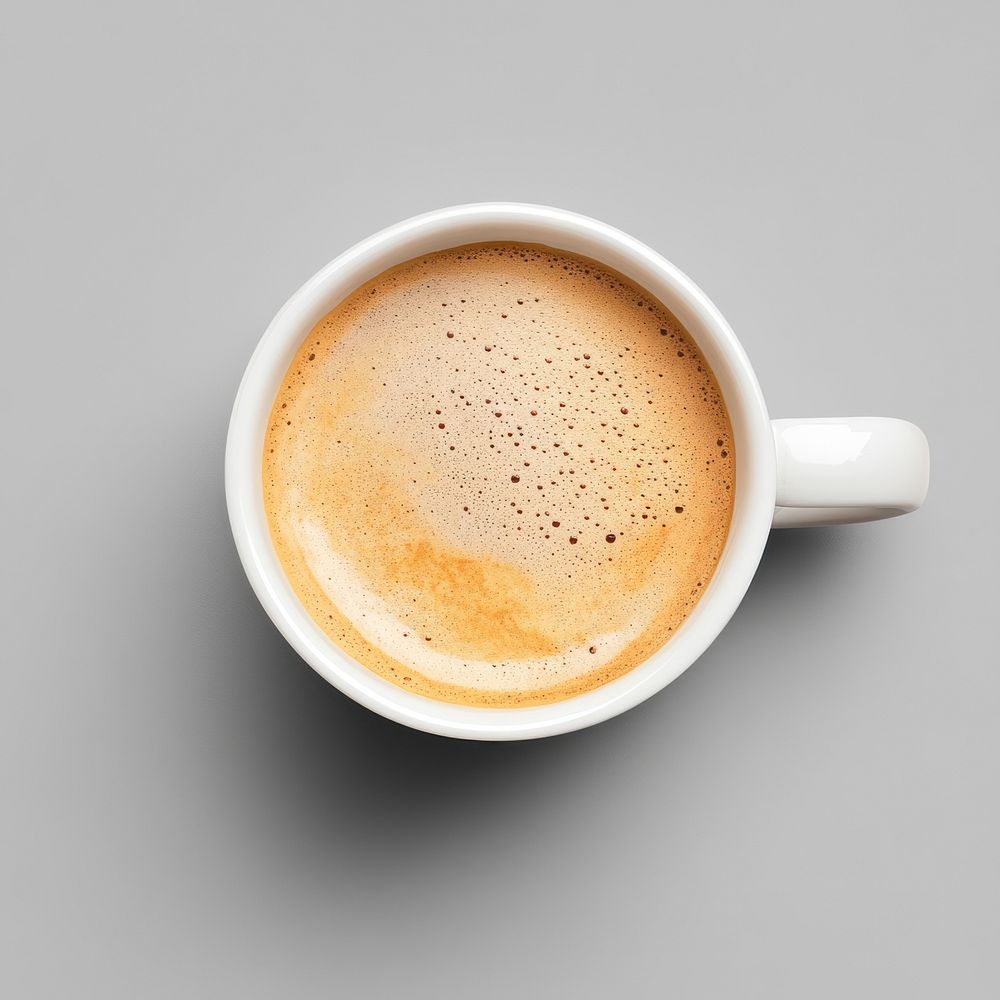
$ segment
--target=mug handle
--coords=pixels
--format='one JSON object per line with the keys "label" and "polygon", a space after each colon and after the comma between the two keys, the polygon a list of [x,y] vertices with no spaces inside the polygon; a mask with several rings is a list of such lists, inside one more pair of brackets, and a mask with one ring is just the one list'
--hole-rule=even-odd
{"label": "mug handle", "polygon": [[777,461],[777,490],[772,527],[817,526],[875,521],[919,509],[927,494],[929,475],[929,447],[924,433],[912,423],[892,418],[856,417],[840,418],[783,419],[772,421]]}

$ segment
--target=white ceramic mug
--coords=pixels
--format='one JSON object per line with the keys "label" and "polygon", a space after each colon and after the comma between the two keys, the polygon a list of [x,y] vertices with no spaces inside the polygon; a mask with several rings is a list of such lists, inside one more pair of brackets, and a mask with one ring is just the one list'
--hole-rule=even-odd
{"label": "white ceramic mug", "polygon": [[[917,509],[926,495],[929,470],[928,446],[922,431],[906,421],[872,417],[770,420],[754,371],[736,337],[717,308],[690,279],[654,251],[620,231],[589,218],[553,208],[511,203],[488,203],[453,207],[412,218],[364,240],[326,266],[294,293],[269,325],[249,362],[234,404],[227,442],[225,478],[229,515],[238,551],[251,584],[269,616],[300,655],[329,682],[360,703],[389,718],[421,730],[458,738],[497,740],[536,738],[583,728],[619,714],[661,690],[696,660],[732,617],[755,572],[771,527],[839,524],[889,517]],[[537,707],[501,709],[450,704],[411,693],[370,672],[337,647],[312,620],[291,589],[271,543],[263,503],[261,465],[265,431],[270,409],[289,363],[312,326],[354,289],[388,268],[422,254],[464,244],[488,241],[535,242],[594,258],[627,275],[666,305],[698,343],[720,384],[733,426],[736,462],[735,503],[729,535],[715,574],[695,608],[666,645],[629,673],[597,689],[566,700]]]}

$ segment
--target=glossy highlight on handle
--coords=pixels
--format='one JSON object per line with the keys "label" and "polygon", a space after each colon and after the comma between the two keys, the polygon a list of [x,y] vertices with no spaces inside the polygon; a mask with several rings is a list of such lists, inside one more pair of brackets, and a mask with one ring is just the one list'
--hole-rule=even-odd
{"label": "glossy highlight on handle", "polygon": [[918,509],[926,497],[929,478],[929,447],[924,433],[913,424],[903,420],[875,417],[785,419],[772,421],[777,461],[777,486],[773,527],[815,526],[867,522],[896,516]]}

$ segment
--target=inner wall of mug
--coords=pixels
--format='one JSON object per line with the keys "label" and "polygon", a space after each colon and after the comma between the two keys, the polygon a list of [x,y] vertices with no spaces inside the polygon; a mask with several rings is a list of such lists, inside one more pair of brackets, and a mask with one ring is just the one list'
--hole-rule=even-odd
{"label": "inner wall of mug", "polygon": [[[551,209],[528,206],[466,206],[413,219],[362,242],[319,272],[288,301],[269,327],[250,362],[235,405],[227,450],[227,495],[237,544],[250,580],[265,609],[297,651],[330,682],[365,705],[395,720],[438,734],[499,739],[541,736],[589,725],[633,706],[667,684],[695,660],[722,628],[739,603],[760,558],[770,524],[774,497],[774,458],[769,421],[751,368],[723,318],[691,281],[644,245],[593,220]],[[717,378],[730,414],[736,453],[735,502],[729,536],[714,575],[701,599],[669,642],[645,662],[617,680],[574,698],[531,708],[481,708],[434,701],[395,686],[348,657],[313,621],[292,591],[271,543],[263,503],[261,464],[267,419],[287,368],[309,330],[353,290],[390,267],[420,255],[465,244],[492,241],[536,243],[594,258],[632,279],[664,303],[696,341]]]}

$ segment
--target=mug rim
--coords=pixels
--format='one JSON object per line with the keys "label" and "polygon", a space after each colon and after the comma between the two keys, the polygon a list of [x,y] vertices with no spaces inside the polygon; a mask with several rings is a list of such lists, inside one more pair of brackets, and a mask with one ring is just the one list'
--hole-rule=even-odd
{"label": "mug rim", "polygon": [[[293,293],[268,325],[247,365],[234,402],[226,444],[225,489],[232,532],[245,573],[264,610],[299,655],[325,679],[353,699],[387,718],[426,732],[467,739],[498,740],[537,738],[584,728],[618,715],[662,690],[693,663],[722,630],[742,600],[760,560],[772,521],[776,488],[776,461],[770,421],[758,381],[744,350],[719,310],[691,279],[651,248],[612,226],[566,210],[513,202],[489,202],[454,206],[421,214],[383,229],[337,256]],[[670,308],[695,340],[719,382],[733,427],[736,463],[734,512],[723,551],[707,589],[673,637],[650,657],[616,680],[568,699],[525,708],[493,708],[453,704],[405,691],[359,664],[324,634],[293,593],[272,545],[264,514],[261,468],[264,429],[275,395],[294,353],[317,321],[354,289],[391,266],[436,249],[501,239],[540,243],[594,258],[631,278]]]}

